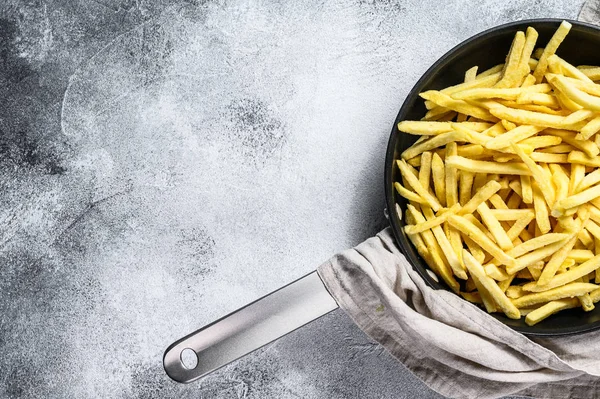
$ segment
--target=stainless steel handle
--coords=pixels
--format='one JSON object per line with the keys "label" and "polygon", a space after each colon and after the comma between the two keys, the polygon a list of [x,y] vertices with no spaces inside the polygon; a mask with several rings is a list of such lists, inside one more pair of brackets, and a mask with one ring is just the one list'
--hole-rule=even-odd
{"label": "stainless steel handle", "polygon": [[[265,296],[181,339],[169,346],[165,352],[163,359],[164,368],[169,377],[178,382],[189,383],[267,344],[336,309],[338,305],[329,293],[318,275],[315,271]],[[197,355],[197,365],[193,368],[186,368],[182,360],[182,352],[190,349]]]}

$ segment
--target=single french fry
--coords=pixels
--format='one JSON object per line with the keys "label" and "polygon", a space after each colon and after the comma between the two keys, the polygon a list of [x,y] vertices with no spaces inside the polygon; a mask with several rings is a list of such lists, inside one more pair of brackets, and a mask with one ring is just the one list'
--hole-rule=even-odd
{"label": "single french fry", "polygon": [[463,253],[463,257],[465,264],[471,275],[476,277],[479,281],[484,291],[487,291],[494,300],[498,306],[509,318],[518,319],[520,318],[520,313],[516,306],[511,302],[493,279],[487,276],[483,267],[468,251],[464,250]]}
{"label": "single french fry", "polygon": [[[556,154],[565,155],[577,149],[571,145],[566,143],[562,143],[562,144],[545,148],[541,149],[539,153],[550,154]],[[546,162],[549,163],[565,163],[563,162]],[[541,162],[539,161],[535,160],[537,161],[535,162]],[[534,159],[532,155],[532,159]]]}
{"label": "single french fry", "polygon": [[600,116],[597,116],[586,124],[581,130],[580,135],[581,135],[580,140],[587,140],[593,135],[599,132],[600,130]]}
{"label": "single french fry", "polygon": [[531,184],[531,180],[530,176],[522,175],[521,174],[520,179],[521,185],[522,199],[524,203],[529,204],[533,203],[533,193]]}
{"label": "single french fry", "polygon": [[565,123],[567,124],[571,124],[580,122],[586,120],[595,116],[596,114],[594,111],[586,109],[583,109],[576,111],[569,115],[570,116],[565,117]]}
{"label": "single french fry", "polygon": [[575,266],[565,273],[555,275],[547,284],[541,286],[536,283],[527,283],[523,288],[529,291],[536,292],[546,291],[554,288],[563,286],[576,280],[586,275],[600,267],[600,255],[596,255],[591,259],[577,266]]}
{"label": "single french fry", "polygon": [[575,164],[581,164],[579,165],[589,166],[597,168],[600,167],[600,156],[591,157],[591,158],[582,152],[578,151],[572,151],[568,157],[568,162]]}
{"label": "single french fry", "polygon": [[466,235],[461,233],[463,240],[469,249],[472,255],[476,258],[478,262],[483,263],[485,259],[485,254],[481,247]]}
{"label": "single french fry", "polygon": [[[525,35],[522,31],[518,31],[515,35],[509,51],[501,80],[493,87],[499,88],[512,87],[517,79],[517,76],[521,75],[520,62],[526,40]],[[529,69],[527,66],[527,74]]]}
{"label": "single french fry", "polygon": [[507,265],[506,269],[507,273],[512,274],[516,273],[537,262],[551,255],[562,247],[566,243],[565,239],[538,249],[534,251],[528,253],[516,259],[514,265]]}
{"label": "single french fry", "polygon": [[[517,104],[533,104],[545,106],[552,108],[559,108],[560,104],[556,97],[556,96],[550,94],[535,92],[527,91],[520,94],[516,99]],[[571,122],[570,118],[569,122],[572,123],[578,122],[587,118],[582,118],[582,119]],[[565,123],[568,123],[566,120],[565,118]]]}
{"label": "single french fry", "polygon": [[449,216],[456,213],[460,208],[460,204],[456,204],[443,213],[440,212],[437,217],[436,215],[434,218],[430,219],[425,222],[414,225],[408,225],[404,227],[405,233],[408,234],[415,234],[420,233],[433,228],[433,227],[438,226],[446,222]]}
{"label": "single french fry", "polygon": [[501,189],[501,184],[494,180],[491,180],[478,190],[474,196],[457,212],[460,215],[464,215],[473,213],[481,203],[483,203],[486,201],[499,190]]}
{"label": "single french fry", "polygon": [[557,202],[557,207],[565,209],[573,208],[580,205],[586,203],[595,198],[600,197],[600,185],[596,185],[578,193],[570,196]]}
{"label": "single french fry", "polygon": [[488,228],[494,237],[496,242],[502,250],[506,251],[513,248],[512,240],[509,239],[505,231],[498,220],[495,218],[490,209],[484,201],[476,208],[482,220]]}
{"label": "single french fry", "polygon": [[434,185],[434,189],[436,197],[442,206],[446,205],[445,173],[445,166],[443,161],[440,156],[436,152],[432,156],[431,168],[432,170],[432,176]]}
{"label": "single french fry", "polygon": [[548,317],[562,310],[578,307],[579,301],[575,298],[565,298],[562,299],[551,301],[538,308],[526,315],[525,321],[527,325],[532,326],[542,321]]}
{"label": "single french fry", "polygon": [[[576,282],[547,290],[543,292],[536,292],[531,294],[523,295],[522,297],[512,300],[512,303],[518,308],[523,307],[527,307],[542,303],[548,302],[554,300],[578,296],[588,293],[598,288],[598,285],[587,283],[578,283]],[[557,278],[565,274],[561,274],[556,277]]]}
{"label": "single french fry", "polygon": [[[397,129],[401,132],[413,135],[430,136],[438,135],[449,132],[453,130],[451,126],[453,122],[421,121],[402,121],[397,124]],[[468,128],[478,132],[482,132],[492,126],[492,124],[484,122],[462,122],[463,125]]]}
{"label": "single french fry", "polygon": [[545,75],[548,64],[548,58],[555,53],[559,46],[567,35],[571,28],[571,24],[565,21],[563,21],[550,40],[544,49],[540,57],[537,65],[533,73],[533,74],[536,79],[536,83],[540,83]]}
{"label": "single french fry", "polygon": [[522,125],[518,127],[494,138],[486,142],[484,146],[489,149],[493,149],[497,150],[502,148],[511,146],[511,143],[519,142],[536,134],[545,129],[544,128],[535,126]]}
{"label": "single french fry", "polygon": [[542,234],[549,232],[551,228],[549,216],[549,212],[545,201],[541,191],[539,187],[535,181],[532,185],[535,215],[536,222]]}
{"label": "single french fry", "polygon": [[512,221],[524,218],[534,217],[534,211],[530,209],[491,209],[490,212],[497,220],[502,221]]}
{"label": "single french fry", "polygon": [[552,88],[550,84],[544,83],[542,84],[535,85],[528,87],[522,88],[475,88],[459,92],[452,95],[452,98],[456,100],[469,100],[492,99],[516,100],[521,95],[525,93],[540,93],[545,94],[551,92]]}
{"label": "single french fry", "polygon": [[480,294],[477,292],[460,292],[460,295],[466,300],[472,303],[479,304],[483,304]]}
{"label": "single french fry", "polygon": [[522,287],[517,285],[515,286],[509,286],[506,291],[506,296],[511,299],[515,299],[520,297],[528,293],[529,292],[524,291]]}
{"label": "single french fry", "polygon": [[585,262],[593,258],[594,257],[594,253],[590,250],[584,249],[574,249],[570,251],[569,252],[567,256],[567,257],[573,260],[577,263]]}
{"label": "single french fry", "polygon": [[459,156],[451,156],[446,161],[446,166],[450,165],[457,168],[457,169],[475,173],[499,173],[513,175],[531,175],[530,171],[524,163],[503,163],[475,160],[469,159]]}
{"label": "single french fry", "polygon": [[578,89],[562,76],[555,74],[547,74],[546,76],[550,83],[555,86],[558,90],[572,101],[588,110],[596,111],[600,111],[600,98],[588,94],[583,91]]}
{"label": "single french fry", "polygon": [[488,110],[491,114],[499,119],[506,119],[518,124],[533,125],[542,127],[546,127],[579,131],[585,124],[585,122],[581,122],[573,124],[566,124],[564,121],[566,116],[556,115],[522,109],[511,108],[501,105]]}
{"label": "single french fry", "polygon": [[586,76],[593,81],[598,80],[600,80],[600,67],[596,66],[587,66],[581,65],[576,68],[579,70]]}
{"label": "single french fry", "polygon": [[[539,166],[527,155],[523,151],[520,147],[513,143],[512,142],[512,147],[519,156],[523,161],[526,166],[530,171],[532,176],[542,192],[542,194],[549,208],[553,208],[554,200],[555,196],[554,189],[548,180],[543,169]],[[535,194],[534,197],[535,200]]]}
{"label": "single french fry", "polygon": [[[559,241],[563,241],[570,236],[569,234],[563,233],[549,233],[543,235],[524,242],[521,244],[508,251],[507,250],[507,255],[517,258],[525,254],[533,251],[545,246],[555,243]],[[565,257],[566,259],[566,252]]]}
{"label": "single french fry", "polygon": [[[456,168],[450,165],[446,162],[445,174],[446,197],[446,206],[452,206],[458,203],[458,172]],[[446,161],[449,157],[457,155],[457,145],[455,142],[451,142],[446,145]]]}
{"label": "single french fry", "polygon": [[560,137],[554,136],[536,136],[525,139],[518,144],[520,145],[526,145],[531,146],[534,150],[538,148],[548,147],[561,144],[562,140]]}
{"label": "single french fry", "polygon": [[411,147],[404,151],[401,156],[405,160],[410,159],[419,155],[426,151],[429,151],[452,142],[457,141],[460,137],[459,133],[453,131],[449,131],[451,132],[444,133],[434,136],[428,140]]}
{"label": "single french fry", "polygon": [[556,70],[558,70],[561,75],[567,76],[590,83],[594,83],[587,75],[571,64],[566,61],[555,54],[548,57],[548,61],[549,65],[554,65]]}
{"label": "single french fry", "polygon": [[490,294],[485,288],[483,284],[480,280],[476,275],[471,274],[471,277],[482,300],[483,304],[485,308],[488,313],[494,313],[498,310],[493,298]]}
{"label": "single french fry", "polygon": [[515,265],[515,259],[509,256],[501,249],[478,228],[472,223],[463,217],[456,215],[451,215],[448,220],[451,225],[466,235],[479,245],[483,249],[495,258],[499,260],[502,264],[511,265]]}
{"label": "single french fry", "polygon": [[395,181],[394,186],[399,194],[403,197],[410,201],[416,202],[420,204],[427,204],[427,202],[421,197],[417,194],[403,187],[400,183],[396,182]]}
{"label": "single french fry", "polygon": [[507,232],[509,239],[513,240],[517,238],[522,232],[527,230],[524,230],[531,222],[534,218],[533,214],[532,216],[525,218],[520,219],[516,221],[513,225]]}
{"label": "single french fry", "polygon": [[540,286],[543,286],[548,284],[552,279],[558,270],[560,266],[564,263],[567,258],[568,253],[570,252],[574,245],[577,240],[577,237],[574,233],[573,236],[568,240],[564,246],[554,253],[544,268],[541,275],[536,283]]}
{"label": "single french fry", "polygon": [[425,190],[429,191],[430,186],[431,172],[431,168],[432,152],[424,152],[421,156],[421,162],[418,177],[421,184]]}
{"label": "single french fry", "polygon": [[472,172],[462,171],[460,175],[459,192],[459,200],[460,204],[464,206],[472,197],[472,189],[475,173]]}
{"label": "single french fry", "polygon": [[509,278],[508,274],[493,263],[489,263],[489,264],[483,266],[487,275],[497,281],[503,281]]}
{"label": "single french fry", "polygon": [[420,183],[418,179],[408,168],[407,163],[403,160],[399,160],[397,163],[402,175],[407,181],[410,186],[414,189],[417,194],[423,198],[434,211],[438,211],[441,207],[441,206],[437,199],[428,192]]}
{"label": "single french fry", "polygon": [[482,120],[495,122],[497,119],[489,113],[489,111],[481,107],[466,102],[462,100],[456,100],[444,93],[434,90],[430,90],[419,94],[423,99],[432,101],[440,106],[450,109],[454,111],[478,118]]}

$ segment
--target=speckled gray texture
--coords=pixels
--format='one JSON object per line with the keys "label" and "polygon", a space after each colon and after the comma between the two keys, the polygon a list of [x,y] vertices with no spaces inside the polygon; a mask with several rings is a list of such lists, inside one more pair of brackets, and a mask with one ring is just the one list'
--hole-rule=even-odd
{"label": "speckled gray texture", "polygon": [[334,253],[357,243],[383,228],[383,156],[391,124],[405,95],[425,69],[448,49],[481,30],[517,19],[540,17],[576,18],[582,1],[456,1],[212,2],[167,0],[7,1],[0,3],[0,259],[0,396],[14,398],[110,397],[271,398],[438,398],[364,335],[341,312],[337,311],[199,382],[186,386],[170,382],[161,368],[162,352],[170,342],[311,270]]}

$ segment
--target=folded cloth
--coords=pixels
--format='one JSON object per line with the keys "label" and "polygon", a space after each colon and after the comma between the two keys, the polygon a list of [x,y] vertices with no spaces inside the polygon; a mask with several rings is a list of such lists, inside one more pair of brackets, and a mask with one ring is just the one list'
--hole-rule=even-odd
{"label": "folded cloth", "polygon": [[334,257],[320,267],[318,272],[331,294],[361,329],[384,347],[418,377],[435,391],[452,398],[495,398],[512,394],[542,398],[595,398],[600,396],[600,351],[595,349],[600,341],[600,331],[571,336],[539,339],[531,339],[511,329],[479,308],[451,292],[430,288],[400,252],[395,244],[391,229],[387,228],[376,236]]}

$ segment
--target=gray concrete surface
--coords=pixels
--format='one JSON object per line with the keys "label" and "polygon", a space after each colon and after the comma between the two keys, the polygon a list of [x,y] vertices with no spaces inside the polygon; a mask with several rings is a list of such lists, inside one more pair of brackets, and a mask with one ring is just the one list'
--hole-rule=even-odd
{"label": "gray concrete surface", "polygon": [[162,351],[174,340],[312,270],[337,251],[353,246],[384,227],[383,169],[384,151],[391,125],[404,97],[419,76],[444,52],[475,33],[503,22],[536,17],[576,18],[582,1],[349,1],[318,2],[254,1],[101,0],[27,1],[4,0],[0,5],[0,189],[0,397],[18,398],[439,398],[360,331],[339,310],[195,384],[181,385],[168,380],[161,367]]}

